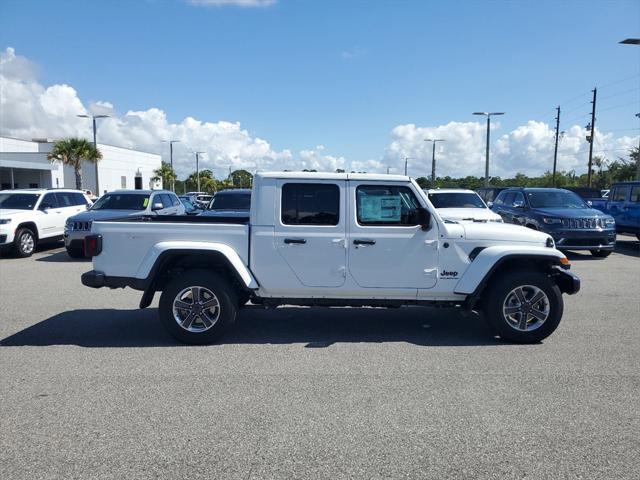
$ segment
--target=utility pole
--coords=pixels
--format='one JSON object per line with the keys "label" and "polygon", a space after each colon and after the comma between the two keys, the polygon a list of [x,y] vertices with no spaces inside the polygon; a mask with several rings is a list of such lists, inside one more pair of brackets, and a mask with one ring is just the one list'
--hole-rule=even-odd
{"label": "utility pole", "polygon": [[442,139],[426,139],[423,141],[428,142],[433,142],[432,157],[432,162],[431,183],[431,187],[435,189],[436,171],[436,159],[435,161],[436,143],[439,142],[443,142],[446,140]]}
{"label": "utility pole", "polygon": [[489,187],[489,163],[490,141],[490,120],[491,116],[498,115],[504,115],[505,112],[474,112],[473,115],[483,115],[487,117],[486,145],[485,171],[484,187]]}
{"label": "utility pole", "polygon": [[[169,143],[170,149],[170,166],[173,174],[174,173],[173,169],[173,144],[178,142],[179,144],[180,140],[164,140],[163,143]],[[172,181],[171,190],[175,192],[175,178],[172,178]]]}
{"label": "utility pole", "polygon": [[[108,118],[110,115],[89,115],[83,114],[81,115],[77,115],[77,117],[84,118],[92,118],[93,136],[93,140],[94,148],[97,149],[97,128],[96,119],[104,118]],[[97,160],[94,164],[95,168],[96,190],[95,195],[100,197],[99,180],[99,176],[98,163]]]}
{"label": "utility pole", "polygon": [[[636,180],[640,180],[640,136],[639,138],[639,142],[636,160]],[[640,113],[636,113],[635,116],[640,119]]]}
{"label": "utility pole", "polygon": [[592,108],[591,119],[591,134],[589,138],[590,142],[589,150],[588,167],[588,187],[592,187],[592,166],[593,146],[595,135],[595,126],[596,116],[595,118],[596,107],[597,89],[595,86],[592,92],[593,92]]}
{"label": "utility pole", "polygon": [[404,175],[407,176],[408,172],[408,159],[410,159],[410,157],[405,157],[404,168]]}
{"label": "utility pole", "polygon": [[555,189],[556,185],[556,179],[557,161],[557,157],[559,138],[560,115],[561,111],[561,107],[559,106],[556,108],[557,112],[556,119],[555,142],[554,153],[553,168],[552,185]]}
{"label": "utility pole", "polygon": [[206,152],[194,152],[196,157],[196,165],[197,185],[197,191],[200,192],[200,183],[199,164],[199,154],[202,154]]}

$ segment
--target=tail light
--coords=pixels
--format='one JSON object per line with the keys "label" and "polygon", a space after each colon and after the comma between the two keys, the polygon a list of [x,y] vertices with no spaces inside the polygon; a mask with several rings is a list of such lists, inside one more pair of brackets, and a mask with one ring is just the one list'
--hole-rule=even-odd
{"label": "tail light", "polygon": [[102,250],[102,235],[90,235],[85,237],[84,244],[84,253],[86,257],[92,257],[96,256],[100,254]]}

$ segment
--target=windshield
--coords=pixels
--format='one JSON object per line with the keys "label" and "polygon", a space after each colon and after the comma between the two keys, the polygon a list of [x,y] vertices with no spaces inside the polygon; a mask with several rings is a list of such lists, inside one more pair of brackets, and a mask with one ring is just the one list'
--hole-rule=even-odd
{"label": "windshield", "polygon": [[587,208],[587,207],[583,200],[575,193],[567,191],[542,191],[540,192],[527,192],[527,197],[532,208],[574,208],[578,209]]}
{"label": "windshield", "polygon": [[468,192],[452,192],[450,193],[429,193],[428,196],[435,208],[487,208],[481,199],[476,193]]}
{"label": "windshield", "polygon": [[251,201],[251,193],[241,194],[233,194],[218,194],[214,196],[209,208],[212,210],[249,210]]}
{"label": "windshield", "polygon": [[149,200],[149,195],[135,194],[121,194],[113,193],[111,194],[107,194],[98,199],[91,208],[91,210],[144,210],[148,206]]}
{"label": "windshield", "polygon": [[40,195],[38,194],[14,193],[0,193],[0,209],[10,209],[29,210],[33,210]]}

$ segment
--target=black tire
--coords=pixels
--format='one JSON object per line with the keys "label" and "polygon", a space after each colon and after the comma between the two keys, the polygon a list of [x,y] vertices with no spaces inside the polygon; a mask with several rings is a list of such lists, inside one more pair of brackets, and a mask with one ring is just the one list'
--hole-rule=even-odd
{"label": "black tire", "polygon": [[[163,290],[159,304],[159,314],[161,322],[170,335],[180,342],[197,345],[209,344],[215,342],[228,330],[232,327],[236,320],[238,305],[238,300],[235,292],[223,277],[204,270],[189,270],[171,280]],[[201,288],[199,296],[201,313],[197,312],[198,306],[191,310],[177,308],[176,313],[177,319],[174,315],[174,301],[179,301],[183,304],[189,304],[194,297],[190,287]],[[209,293],[214,295],[218,306],[210,309],[201,309],[207,302],[215,300]],[[178,318],[183,320],[184,327],[178,324]],[[186,291],[185,297],[177,298],[181,293]],[[190,311],[193,315],[189,324],[189,315]],[[213,324],[208,327],[206,321]]]}
{"label": "black tire", "polygon": [[34,253],[37,245],[37,238],[35,234],[31,229],[27,228],[21,228],[16,231],[14,242],[14,250],[17,256],[22,258],[29,257]]}
{"label": "black tire", "polygon": [[[524,272],[511,271],[500,275],[494,283],[489,285],[484,306],[484,316],[488,323],[500,336],[503,340],[518,343],[537,343],[544,339],[554,332],[561,320],[563,312],[563,301],[561,292],[555,283],[545,274],[538,272]],[[528,314],[524,326],[524,330],[517,328],[514,324],[521,322],[524,314],[518,313],[509,316],[505,315],[504,308],[519,308],[507,305],[509,300],[513,300],[518,296],[513,293],[517,287],[525,287],[520,291],[525,294],[525,301],[533,300],[536,288],[545,294],[547,298],[526,307],[530,311],[540,314],[540,308],[548,312],[545,320],[537,327],[533,328],[538,320]],[[531,322],[530,326],[527,322]]]}
{"label": "black tire", "polygon": [[67,246],[66,249],[67,252],[70,257],[75,259],[84,258],[84,253],[83,249],[76,247]]}
{"label": "black tire", "polygon": [[603,250],[592,250],[589,252],[593,255],[592,256],[599,258],[605,258],[609,256],[612,252],[611,251]]}

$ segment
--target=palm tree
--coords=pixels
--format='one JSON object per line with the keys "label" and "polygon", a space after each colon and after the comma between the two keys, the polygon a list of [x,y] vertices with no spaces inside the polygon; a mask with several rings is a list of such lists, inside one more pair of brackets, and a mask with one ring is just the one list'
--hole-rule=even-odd
{"label": "palm tree", "polygon": [[177,176],[174,170],[168,162],[161,161],[161,167],[155,170],[154,171],[154,177],[151,178],[152,181],[157,181],[161,179],[163,184],[163,188],[169,188],[174,182],[177,178]]}
{"label": "palm tree", "polygon": [[59,161],[63,164],[73,167],[75,175],[77,189],[82,189],[82,161],[85,160],[92,163],[97,163],[102,157],[101,152],[96,148],[94,144],[84,139],[74,138],[68,138],[55,142],[52,150],[47,157],[51,162]]}

